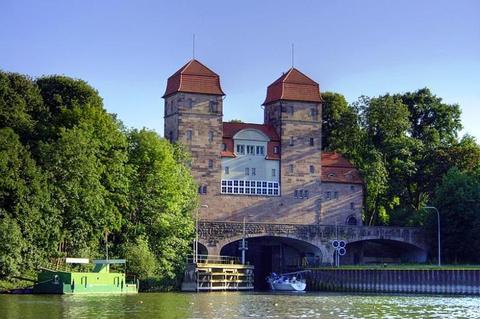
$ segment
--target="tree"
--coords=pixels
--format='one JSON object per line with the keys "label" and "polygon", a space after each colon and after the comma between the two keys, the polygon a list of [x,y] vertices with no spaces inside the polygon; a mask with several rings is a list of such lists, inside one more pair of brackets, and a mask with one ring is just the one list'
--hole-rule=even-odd
{"label": "tree", "polygon": [[146,279],[150,277],[154,276],[157,269],[155,256],[150,249],[147,239],[143,236],[138,236],[133,243],[127,243],[124,245],[123,254],[127,261],[128,272],[135,275],[140,279]]}
{"label": "tree", "polygon": [[361,134],[358,121],[358,117],[353,108],[349,106],[344,96],[340,94],[331,92],[324,92],[322,95],[323,102],[322,121],[322,149],[330,151],[337,151],[346,154],[353,154],[353,151],[361,138]]}
{"label": "tree", "polygon": [[39,114],[44,111],[44,107],[43,100],[40,94],[40,90],[31,79],[23,75],[12,73],[0,72],[0,128],[10,127],[20,138],[24,142],[28,141],[35,133],[35,128],[36,122],[35,117]]}
{"label": "tree", "polygon": [[181,272],[184,261],[185,255],[189,250],[194,231],[192,212],[197,205],[197,186],[183,160],[187,158],[183,153],[181,148],[174,148],[167,140],[160,138],[155,132],[144,130],[132,130],[129,135],[129,164],[133,168],[130,183],[129,209],[124,216],[128,221],[126,226],[127,240],[131,241],[138,236],[145,235],[148,242],[157,259],[157,273],[161,278],[172,279]]}
{"label": "tree", "polygon": [[26,244],[19,226],[10,216],[2,216],[0,219],[0,278],[16,275],[20,274],[21,270],[24,269],[23,264],[24,260],[22,257],[22,252]]}
{"label": "tree", "polygon": [[[476,263],[480,262],[480,253],[478,250],[480,243],[480,239],[478,235],[480,231],[480,172],[462,172],[456,168],[451,168],[445,176],[437,189],[434,200],[434,204],[440,211],[441,224],[442,250],[443,259],[447,262],[451,262],[455,263],[464,262]],[[430,219],[429,228],[431,237],[434,238],[436,223],[435,219]]]}
{"label": "tree", "polygon": [[1,177],[0,182],[0,219],[13,220],[21,233],[20,237],[24,242],[19,245],[23,259],[21,266],[22,270],[28,269],[36,265],[54,252],[59,240],[59,230],[58,213],[52,206],[44,175],[30,156],[28,149],[20,141],[20,137],[10,128],[0,128],[0,135],[0,173]]}

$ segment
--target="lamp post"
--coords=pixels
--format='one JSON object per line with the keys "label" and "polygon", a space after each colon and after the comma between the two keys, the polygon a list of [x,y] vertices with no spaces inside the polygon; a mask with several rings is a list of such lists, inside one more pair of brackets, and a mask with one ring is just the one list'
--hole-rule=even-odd
{"label": "lamp post", "polygon": [[251,217],[253,215],[248,215],[243,217],[243,225],[242,240],[240,248],[239,246],[239,251],[240,249],[242,253],[241,256],[241,260],[242,264],[245,264],[245,251],[248,250],[246,239],[246,219],[247,217]]}
{"label": "lamp post", "polygon": [[199,209],[201,208],[208,208],[208,205],[204,205],[206,204],[202,205],[201,204],[200,208],[196,210],[195,227],[195,237],[193,251],[194,249],[194,263],[196,264],[198,261],[198,242],[199,238],[198,231],[199,213]]}
{"label": "lamp post", "polygon": [[438,250],[437,255],[438,253],[438,265],[440,268],[441,264],[441,244],[440,225],[440,216],[439,212],[437,208],[433,206],[425,206],[424,209],[431,209],[436,211],[437,215],[437,242]]}

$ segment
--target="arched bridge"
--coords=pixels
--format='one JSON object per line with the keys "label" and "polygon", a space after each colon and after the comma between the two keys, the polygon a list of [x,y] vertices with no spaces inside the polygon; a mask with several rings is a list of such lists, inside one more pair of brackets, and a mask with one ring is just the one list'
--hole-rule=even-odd
{"label": "arched bridge", "polygon": [[305,242],[318,248],[325,263],[332,262],[334,250],[331,244],[331,240],[338,239],[345,240],[348,246],[353,248],[360,243],[364,242],[375,243],[389,243],[402,250],[406,247],[410,247],[416,251],[416,262],[426,258],[426,253],[428,248],[424,232],[420,228],[402,227],[383,227],[379,226],[319,225],[289,224],[284,224],[253,222],[244,223],[240,222],[222,222],[201,220],[198,225],[199,241],[207,250],[209,255],[220,255],[222,248],[245,237],[247,239],[262,237],[289,239]]}

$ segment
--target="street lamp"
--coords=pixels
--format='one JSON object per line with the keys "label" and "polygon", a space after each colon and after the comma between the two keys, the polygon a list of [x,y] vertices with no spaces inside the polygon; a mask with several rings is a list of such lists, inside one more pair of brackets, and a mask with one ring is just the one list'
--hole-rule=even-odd
{"label": "street lamp", "polygon": [[195,237],[193,251],[194,249],[194,263],[196,264],[198,261],[198,244],[199,238],[198,234],[198,230],[199,214],[198,216],[199,210],[201,208],[208,208],[208,205],[204,205],[206,204],[202,205],[201,204],[200,208],[196,210],[195,229]]}
{"label": "street lamp", "polygon": [[440,216],[439,212],[437,208],[433,206],[425,206],[424,209],[431,209],[436,211],[437,215],[437,235],[438,257],[438,265],[440,268],[441,264],[441,248],[440,221]]}

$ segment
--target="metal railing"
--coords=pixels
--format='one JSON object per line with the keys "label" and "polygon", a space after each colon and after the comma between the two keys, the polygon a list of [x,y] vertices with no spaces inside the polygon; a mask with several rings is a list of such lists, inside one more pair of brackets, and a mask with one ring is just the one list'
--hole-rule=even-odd
{"label": "metal railing", "polygon": [[[238,257],[232,256],[209,255],[208,255],[197,255],[197,264],[240,264],[240,260]],[[193,255],[188,255],[186,259],[187,264],[193,264],[195,260],[195,256]]]}

